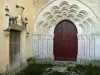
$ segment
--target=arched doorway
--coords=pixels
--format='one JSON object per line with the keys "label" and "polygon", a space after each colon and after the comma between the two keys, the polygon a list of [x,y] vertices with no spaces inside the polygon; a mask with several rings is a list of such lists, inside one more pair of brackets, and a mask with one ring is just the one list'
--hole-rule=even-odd
{"label": "arched doorway", "polygon": [[64,20],[59,23],[58,24],[55,29],[54,34],[55,35],[54,38],[54,54],[55,60],[64,61],[75,61],[77,57],[77,50],[78,52],[77,48],[78,49],[77,45],[78,47],[77,38],[77,30],[75,26],[72,22],[67,20]]}
{"label": "arched doorway", "polygon": [[[96,42],[98,43],[96,36],[97,38],[100,31],[100,23],[99,19],[95,13],[89,7],[83,3],[77,0],[72,1],[70,0],[53,0],[44,7],[39,13],[36,18],[34,22],[34,26],[33,43],[33,57],[37,58],[38,59],[42,58],[43,59],[47,60],[49,59],[54,61],[54,59],[57,60],[69,60],[67,61],[73,60],[73,61],[77,59],[78,64],[79,63],[83,62],[83,60],[87,60],[90,59],[94,61],[96,53],[95,55],[96,50],[98,53],[99,48],[97,46]],[[56,49],[55,41],[58,40],[57,42],[60,41],[59,38],[60,37],[63,39],[62,35],[59,30],[62,30],[62,33],[64,34],[66,33],[64,31],[69,31],[65,34],[70,36],[68,36],[68,39],[62,41],[61,39],[61,43],[65,42],[63,43],[68,46],[66,46],[62,45],[57,45],[58,48]],[[62,56],[58,56],[58,58],[57,59],[56,53],[61,46],[61,52],[63,49],[64,51],[63,53],[60,52],[58,53],[64,55]],[[67,21],[66,26],[63,26],[63,20],[68,20],[70,21]],[[57,35],[60,34],[60,36],[56,36],[56,30],[58,30],[58,31]],[[72,41],[73,39],[73,38],[77,41],[76,42]],[[68,50],[64,50],[64,49],[63,46],[67,49]],[[71,30],[72,31],[74,32],[72,36]],[[58,23],[60,24],[62,21],[62,23],[61,25],[58,25]],[[75,46],[75,49],[74,47],[72,48],[71,46]],[[71,24],[70,27],[69,27],[69,25],[70,24]],[[76,38],[76,39],[74,37],[74,34]],[[63,28],[64,28],[66,29],[63,30]],[[68,25],[68,28],[66,28],[67,27]],[[71,27],[73,28],[72,30]],[[68,44],[65,43],[67,42]],[[78,45],[78,50],[77,48]],[[67,54],[68,51],[68,56]],[[61,29],[59,29],[60,27]],[[77,27],[77,31],[76,29]],[[60,59],[61,58],[63,59]]]}

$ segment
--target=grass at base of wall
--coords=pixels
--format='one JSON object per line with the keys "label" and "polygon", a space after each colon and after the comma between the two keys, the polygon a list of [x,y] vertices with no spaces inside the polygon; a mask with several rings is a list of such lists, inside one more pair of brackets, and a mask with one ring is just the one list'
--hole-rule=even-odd
{"label": "grass at base of wall", "polygon": [[18,72],[14,75],[100,75],[100,67],[98,66],[92,65],[91,63],[87,65],[85,65],[77,64],[73,66],[73,63],[71,66],[70,64],[68,65],[63,66],[65,67],[65,71],[61,72],[61,71],[58,70],[60,69],[56,70],[52,69],[57,66],[59,66],[61,69],[62,65],[61,68],[59,65],[47,64],[48,63],[44,64],[37,64],[35,59],[31,57],[27,59],[27,62],[28,66],[19,72]]}
{"label": "grass at base of wall", "polygon": [[54,66],[51,64],[30,64],[29,66],[17,73],[14,75],[43,75],[45,73],[47,75],[73,75],[71,74],[76,75],[74,74],[81,75],[100,75],[100,67],[96,66],[91,65],[93,64],[86,65],[82,65],[78,64],[75,66],[66,66],[66,71],[64,72],[53,71],[52,69],[48,70],[50,72],[46,73],[47,71],[46,70],[47,68],[51,68]]}
{"label": "grass at base of wall", "polygon": [[27,65],[29,66],[19,72],[14,75],[42,75],[45,71],[46,68],[49,68],[54,66],[51,64],[38,64],[34,63],[34,64]]}

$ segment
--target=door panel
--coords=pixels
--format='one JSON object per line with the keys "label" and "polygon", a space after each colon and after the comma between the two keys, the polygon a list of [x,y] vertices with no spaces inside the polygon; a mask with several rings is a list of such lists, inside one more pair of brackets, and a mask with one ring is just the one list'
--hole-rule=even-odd
{"label": "door panel", "polygon": [[72,61],[76,60],[77,56],[77,31],[75,25],[71,22],[67,20],[65,20],[61,22],[56,26],[54,33],[55,34],[54,41],[54,52],[55,60],[65,60],[63,61],[67,60],[69,61],[72,60]]}
{"label": "door panel", "polygon": [[14,69],[20,66],[20,32],[19,31],[11,30],[10,33],[10,65],[11,69]]}

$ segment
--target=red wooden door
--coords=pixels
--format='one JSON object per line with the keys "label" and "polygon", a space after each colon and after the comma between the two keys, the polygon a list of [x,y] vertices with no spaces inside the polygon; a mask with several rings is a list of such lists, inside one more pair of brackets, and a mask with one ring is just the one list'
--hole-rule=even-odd
{"label": "red wooden door", "polygon": [[56,27],[54,33],[55,34],[54,41],[54,52],[55,60],[66,61],[75,61],[77,57],[77,30],[74,24],[71,22],[67,20],[63,20],[65,21],[61,21]]}

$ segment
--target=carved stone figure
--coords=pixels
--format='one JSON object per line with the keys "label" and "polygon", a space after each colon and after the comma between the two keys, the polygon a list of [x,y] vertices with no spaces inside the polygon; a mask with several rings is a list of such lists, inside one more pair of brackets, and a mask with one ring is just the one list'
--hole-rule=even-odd
{"label": "carved stone figure", "polygon": [[21,15],[18,15],[17,22],[18,25],[22,25],[22,19]]}
{"label": "carved stone figure", "polygon": [[9,23],[10,25],[14,25],[18,23],[17,22],[18,17],[16,16],[14,17],[10,17],[9,19]]}

